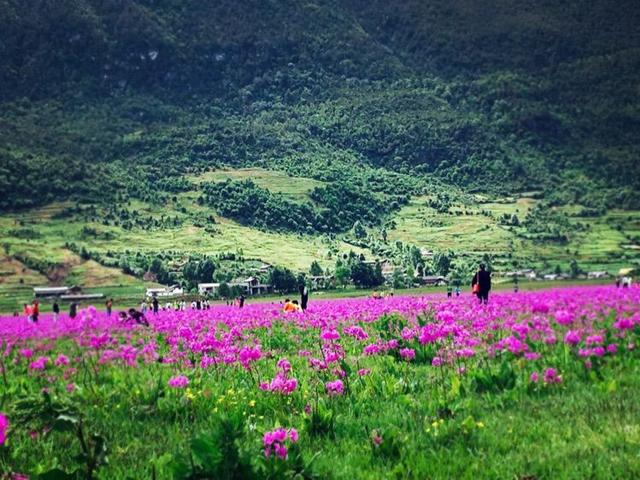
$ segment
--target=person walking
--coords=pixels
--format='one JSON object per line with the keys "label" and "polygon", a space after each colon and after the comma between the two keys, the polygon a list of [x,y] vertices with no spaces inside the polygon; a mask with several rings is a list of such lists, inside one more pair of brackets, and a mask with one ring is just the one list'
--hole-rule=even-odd
{"label": "person walking", "polygon": [[53,314],[53,319],[55,323],[58,320],[60,311],[60,308],[58,303],[57,300],[54,300],[53,307],[52,306]]}
{"label": "person walking", "polygon": [[73,319],[77,316],[77,309],[78,305],[76,302],[72,302],[70,306],[69,315],[70,318]]}
{"label": "person walking", "polygon": [[106,311],[109,318],[110,318],[112,314],[113,300],[111,297],[105,304],[106,306]]}
{"label": "person walking", "polygon": [[245,297],[242,293],[238,298],[238,304],[239,308],[243,308],[244,306],[245,301]]}
{"label": "person walking", "polygon": [[491,273],[487,271],[484,264],[480,264],[479,269],[474,276],[471,284],[472,292],[476,294],[481,304],[488,304],[488,299],[489,293],[491,289]]}
{"label": "person walking", "polygon": [[32,308],[32,319],[34,323],[37,323],[38,322],[39,314],[39,302],[38,300],[34,300]]}
{"label": "person walking", "polygon": [[154,314],[157,315],[159,310],[159,304],[158,300],[156,296],[154,296],[152,301],[153,311]]}
{"label": "person walking", "polygon": [[302,310],[302,311],[306,311],[307,307],[308,307],[309,293],[307,286],[303,284],[302,283],[299,287],[300,297],[301,295],[300,306]]}
{"label": "person walking", "polygon": [[23,307],[23,313],[26,317],[29,322],[33,321],[32,320],[32,306],[26,303],[25,303]]}

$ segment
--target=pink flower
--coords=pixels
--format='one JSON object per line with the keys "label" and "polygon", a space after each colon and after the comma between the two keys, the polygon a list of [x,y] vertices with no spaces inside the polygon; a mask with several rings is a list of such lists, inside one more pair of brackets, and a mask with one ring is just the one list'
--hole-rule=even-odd
{"label": "pink flower", "polygon": [[289,438],[292,442],[296,443],[298,440],[299,436],[297,431],[295,428],[291,428],[289,431]]}
{"label": "pink flower", "polygon": [[344,393],[344,385],[342,381],[340,380],[336,380],[331,382],[327,382],[325,385],[327,392],[330,396],[334,396],[341,395]]}
{"label": "pink flower", "polygon": [[557,383],[561,383],[562,381],[562,377],[558,374],[556,369],[552,368],[547,368],[544,373],[543,379],[544,383],[548,384]]}
{"label": "pink flower", "polygon": [[399,353],[402,358],[407,361],[410,361],[414,359],[416,355],[415,350],[408,348],[404,348],[399,350]]}
{"label": "pink flower", "polygon": [[71,393],[76,389],[75,384],[71,383],[70,383],[65,386],[67,392]]}
{"label": "pink flower", "polygon": [[168,384],[169,387],[176,388],[185,388],[189,384],[189,380],[186,376],[180,375],[179,376],[175,376],[169,379]]}
{"label": "pink flower", "polygon": [[287,359],[283,358],[284,359],[280,359],[277,363],[277,367],[281,370],[286,373],[290,371],[291,369],[291,365],[289,361]]}
{"label": "pink flower", "polygon": [[535,371],[531,373],[530,377],[530,381],[533,383],[537,383],[539,380],[539,376],[538,372],[535,372]]}
{"label": "pink flower", "polygon": [[363,354],[369,356],[378,354],[381,350],[378,344],[370,344],[364,347]]}
{"label": "pink flower", "polygon": [[33,355],[33,350],[32,350],[28,348],[24,348],[26,349],[21,349],[19,352],[22,357],[27,358],[31,358]]}
{"label": "pink flower", "polygon": [[328,341],[331,341],[339,339],[340,337],[339,333],[334,329],[330,329],[332,330],[323,330],[320,335],[321,339]]}
{"label": "pink flower", "polygon": [[371,371],[372,370],[368,369],[362,368],[364,369],[359,369],[357,373],[358,373],[359,376],[364,376],[368,375]]}
{"label": "pink flower", "polygon": [[442,359],[439,357],[434,357],[432,360],[432,366],[438,367],[436,366],[441,366],[443,362],[442,363]]}
{"label": "pink flower", "polygon": [[29,366],[30,369],[35,370],[44,370],[49,360],[48,357],[41,356],[36,360],[32,362]]}
{"label": "pink flower", "polygon": [[569,325],[574,322],[574,318],[572,314],[565,310],[558,310],[555,315],[557,323],[561,325]]}
{"label": "pink flower", "polygon": [[57,366],[64,366],[69,365],[69,358],[64,355],[65,354],[60,354],[56,359],[54,363]]}
{"label": "pink flower", "polygon": [[577,330],[570,330],[565,334],[564,341],[565,343],[569,345],[576,345],[580,343],[581,339],[581,333]]}
{"label": "pink flower", "polygon": [[5,442],[7,437],[7,433],[9,426],[9,422],[7,418],[4,414],[0,412],[0,446],[4,445]]}

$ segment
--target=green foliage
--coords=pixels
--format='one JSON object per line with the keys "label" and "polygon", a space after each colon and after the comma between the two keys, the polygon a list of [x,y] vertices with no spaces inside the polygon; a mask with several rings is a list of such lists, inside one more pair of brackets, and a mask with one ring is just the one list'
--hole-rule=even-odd
{"label": "green foliage", "polygon": [[270,271],[269,282],[277,292],[288,293],[295,292],[298,287],[298,281],[294,273],[289,269],[285,267],[277,266]]}

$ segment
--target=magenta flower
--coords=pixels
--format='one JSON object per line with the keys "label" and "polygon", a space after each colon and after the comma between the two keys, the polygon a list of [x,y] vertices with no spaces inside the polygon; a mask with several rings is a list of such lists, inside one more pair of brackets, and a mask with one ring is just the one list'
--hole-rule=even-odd
{"label": "magenta flower", "polygon": [[562,381],[562,377],[558,374],[556,369],[552,368],[547,368],[544,373],[543,380],[545,384],[561,383]]}
{"label": "magenta flower", "polygon": [[439,357],[434,357],[432,360],[432,366],[438,367],[436,366],[441,366],[443,362],[442,363],[442,359]]}
{"label": "magenta flower", "polygon": [[64,366],[69,365],[70,362],[68,357],[67,357],[63,354],[59,354],[54,363],[57,366]]}
{"label": "magenta flower", "polygon": [[174,388],[183,388],[187,387],[189,383],[189,379],[185,376],[181,375],[177,376],[175,376],[169,379],[168,384],[169,387]]}
{"label": "magenta flower", "polygon": [[539,380],[539,376],[538,372],[535,372],[535,371],[531,373],[530,377],[530,381],[533,383],[537,383]]}
{"label": "magenta flower", "polygon": [[9,422],[7,418],[4,414],[0,412],[0,446],[4,445],[5,442],[7,437],[7,433],[9,426]]}
{"label": "magenta flower", "polygon": [[339,333],[334,329],[330,330],[323,330],[320,335],[321,339],[328,341],[331,341],[339,339],[340,337]]}
{"label": "magenta flower", "polygon": [[340,380],[334,380],[336,381],[327,382],[325,385],[327,393],[331,396],[343,395],[344,391],[344,385],[342,381]]}
{"label": "magenta flower", "polygon": [[414,349],[407,348],[399,349],[399,353],[402,358],[407,361],[411,361],[415,358],[416,354]]}
{"label": "magenta flower", "polygon": [[48,357],[41,356],[36,360],[30,363],[29,368],[33,370],[44,370],[49,360]]}
{"label": "magenta flower", "polygon": [[269,458],[273,453],[279,458],[283,460],[287,460],[287,448],[285,444],[287,440],[289,440],[294,443],[298,441],[299,437],[296,429],[292,428],[288,430],[284,428],[278,428],[272,431],[267,431],[263,436],[263,449],[265,457]]}

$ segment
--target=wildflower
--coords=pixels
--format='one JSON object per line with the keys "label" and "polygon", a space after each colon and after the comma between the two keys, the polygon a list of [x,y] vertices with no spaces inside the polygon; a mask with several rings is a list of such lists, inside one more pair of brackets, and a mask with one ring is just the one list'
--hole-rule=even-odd
{"label": "wildflower", "polygon": [[443,365],[442,364],[442,359],[439,357],[434,357],[432,360],[432,366],[436,366],[435,367]]}
{"label": "wildflower", "polygon": [[33,355],[33,350],[32,350],[28,348],[24,348],[26,349],[21,349],[19,352],[22,357],[27,358],[31,358]]}
{"label": "wildflower", "polygon": [[7,432],[9,427],[9,423],[7,418],[4,414],[0,412],[0,446],[4,445],[5,442],[7,437]]}
{"label": "wildflower", "polygon": [[75,391],[75,384],[71,383],[70,383],[65,386],[67,393],[73,393],[71,392]]}
{"label": "wildflower", "polygon": [[399,351],[400,356],[405,360],[410,361],[414,359],[416,355],[415,350],[408,348],[404,348]]}
{"label": "wildflower", "polygon": [[379,345],[375,344],[370,344],[366,346],[365,346],[363,351],[364,355],[365,355],[369,356],[378,354],[381,350]]}
{"label": "wildflower", "polygon": [[572,314],[565,310],[560,310],[555,313],[555,317],[558,324],[563,325],[569,325],[574,322],[574,318]]}
{"label": "wildflower", "polygon": [[340,337],[339,333],[334,329],[330,329],[332,330],[323,330],[320,335],[321,339],[328,341],[331,341],[339,339]]}
{"label": "wildflower", "polygon": [[535,371],[531,373],[530,377],[530,381],[533,383],[537,383],[539,380],[539,376],[538,372],[535,372]]}
{"label": "wildflower", "polygon": [[581,335],[579,331],[577,330],[568,330],[564,338],[564,342],[569,345],[576,345],[580,343],[581,339]]}
{"label": "wildflower", "polygon": [[54,363],[57,366],[65,366],[69,365],[69,358],[64,355],[65,354],[59,354]]}
{"label": "wildflower", "polygon": [[181,375],[179,376],[175,376],[169,379],[168,384],[169,387],[176,388],[186,388],[189,383],[189,379],[185,376]]}
{"label": "wildflower", "polygon": [[558,374],[556,369],[552,368],[547,368],[544,373],[543,379],[544,383],[548,384],[557,383],[561,383],[562,381],[562,377]]}
{"label": "wildflower", "polygon": [[35,370],[44,370],[49,360],[48,357],[41,356],[36,360],[32,362],[29,366],[30,369]]}
{"label": "wildflower", "polygon": [[615,354],[617,353],[618,345],[616,344],[611,344],[607,345],[607,352],[611,354]]}
{"label": "wildflower", "polygon": [[361,368],[363,369],[359,369],[357,373],[358,373],[359,376],[364,376],[368,375],[371,371],[370,369]]}
{"label": "wildflower", "polygon": [[344,393],[344,386],[342,381],[340,380],[336,380],[331,382],[327,382],[325,385],[327,392],[330,396],[334,396],[341,395]]}
{"label": "wildflower", "polygon": [[294,443],[298,441],[299,436],[297,430],[293,428],[287,430],[283,428],[279,428],[272,431],[267,431],[263,436],[263,449],[265,457],[268,458],[274,453],[278,457],[284,460],[287,458],[288,451],[285,445],[287,439]]}

